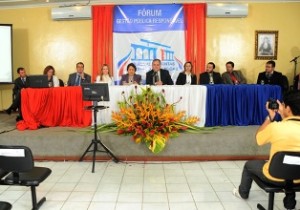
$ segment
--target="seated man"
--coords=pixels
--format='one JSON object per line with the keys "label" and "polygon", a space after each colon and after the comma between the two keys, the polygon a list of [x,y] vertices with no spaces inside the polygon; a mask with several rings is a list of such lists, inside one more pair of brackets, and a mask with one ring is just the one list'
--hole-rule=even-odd
{"label": "seated man", "polygon": [[200,76],[199,83],[200,85],[205,84],[222,84],[223,82],[220,73],[216,72],[214,72],[215,66],[216,65],[212,62],[209,62],[206,67],[206,72],[201,73]]}
{"label": "seated man", "polygon": [[68,86],[79,86],[83,83],[91,83],[91,76],[85,73],[84,72],[84,64],[82,62],[78,62],[76,65],[76,70],[77,72],[70,74],[68,80]]}
{"label": "seated man", "polygon": [[146,74],[146,84],[149,85],[172,85],[174,84],[172,79],[169,73],[169,71],[162,69],[161,68],[161,61],[158,59],[154,59],[152,62],[152,70],[148,71]]}
{"label": "seated man", "polygon": [[272,60],[271,60],[266,63],[265,70],[264,72],[259,73],[257,80],[257,84],[263,84],[278,85],[282,87],[283,89],[283,84],[282,73],[278,72],[274,70],[275,68],[275,62]]}
{"label": "seated man", "polygon": [[[285,95],[282,104],[277,100],[279,106],[279,110],[273,110],[268,108],[269,102],[266,103],[266,107],[268,114],[264,122],[258,129],[256,136],[256,138],[258,145],[264,145],[269,143],[271,144],[270,155],[269,160],[276,152],[283,151],[300,151],[300,91],[296,92],[291,92]],[[276,179],[270,175],[269,170],[269,161],[259,160],[246,161],[242,174],[241,182],[238,189],[234,189],[233,192],[235,196],[245,199],[247,199],[249,196],[251,185],[253,180],[251,175],[255,175],[267,182],[277,185],[283,184],[283,180]],[[286,193],[286,197],[284,199],[284,204],[285,208],[290,209],[294,209],[296,205],[295,193]],[[280,114],[283,120],[280,122],[273,122],[277,111]]]}
{"label": "seated man", "polygon": [[14,96],[12,105],[7,109],[6,108],[5,112],[10,115],[12,111],[16,111],[17,110],[19,111],[19,115],[16,120],[18,120],[16,121],[22,120],[21,105],[21,90],[24,88],[28,87],[28,82],[26,73],[25,68],[21,67],[20,66],[17,70],[17,72],[19,75],[19,77],[14,81],[13,96]]}
{"label": "seated man", "polygon": [[226,73],[225,71],[222,75],[222,77],[224,84],[245,84],[247,83],[246,80],[243,75],[241,71],[237,70],[234,70],[234,63],[231,61],[230,61],[226,63]]}

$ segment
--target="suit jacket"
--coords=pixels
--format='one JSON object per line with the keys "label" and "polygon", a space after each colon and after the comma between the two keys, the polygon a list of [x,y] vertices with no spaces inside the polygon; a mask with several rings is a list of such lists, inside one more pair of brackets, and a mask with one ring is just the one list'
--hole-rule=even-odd
{"label": "suit jacket", "polygon": [[24,84],[19,76],[17,79],[16,78],[14,82],[13,95],[18,95],[16,94],[20,93],[21,89],[23,88],[27,88],[28,86],[28,75],[25,80],[25,82]]}
{"label": "suit jacket", "polygon": [[[169,73],[169,71],[161,69],[160,70],[160,78],[164,86],[165,85],[172,85],[174,84]],[[154,72],[155,71],[151,70],[146,73],[146,84],[149,85],[154,85],[153,78]]]}
{"label": "suit jacket", "polygon": [[[199,84],[208,84],[210,83],[210,79],[209,74],[208,72],[205,72],[200,74]],[[221,77],[220,73],[216,72],[212,72],[213,74],[213,78],[214,84],[222,84],[223,82],[222,78]]]}
{"label": "suit jacket", "polygon": [[[182,72],[178,75],[176,82],[176,85],[185,85],[186,83],[186,74]],[[192,74],[191,77],[191,83],[192,85],[196,85],[197,83],[197,79],[196,75]]]}
{"label": "suit jacket", "polygon": [[[239,84],[245,84],[247,83],[246,80],[243,75],[241,71],[235,70],[232,72],[235,77],[237,80]],[[222,75],[222,77],[224,84],[234,84],[232,80],[231,79],[230,74],[228,72],[224,72]]]}
{"label": "suit jacket", "polygon": [[[120,85],[123,85],[123,82],[129,83],[128,79],[129,81],[129,75],[127,74],[124,75],[122,75],[122,77],[120,81]],[[141,83],[141,75],[137,74],[134,74],[133,77],[133,82],[137,82],[135,83],[139,84]]]}
{"label": "suit jacket", "polygon": [[[68,80],[68,86],[75,86],[77,75],[76,71],[75,73],[70,74]],[[85,77],[84,81],[82,78],[81,80],[81,84],[84,83],[91,83],[91,76],[85,73],[84,74],[84,79]]]}
{"label": "suit jacket", "polygon": [[263,84],[278,85],[282,87],[283,87],[283,84],[282,73],[275,71],[273,71],[273,73],[271,77],[269,78],[266,77],[266,73],[265,71],[260,73],[259,74],[257,80],[257,84],[262,84],[262,80],[263,82]]}

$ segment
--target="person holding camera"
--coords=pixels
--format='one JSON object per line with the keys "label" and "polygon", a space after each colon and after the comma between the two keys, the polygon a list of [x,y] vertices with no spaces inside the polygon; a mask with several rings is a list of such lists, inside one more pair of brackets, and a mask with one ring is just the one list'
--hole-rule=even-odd
{"label": "person holding camera", "polygon": [[[278,100],[271,100],[266,103],[266,107],[268,114],[263,124],[258,129],[256,136],[257,143],[259,146],[271,143],[270,156],[269,154],[270,161],[275,153],[281,151],[300,151],[300,91],[295,92],[290,92],[285,95],[282,103]],[[252,175],[255,175],[267,182],[277,185],[284,185],[283,180],[277,179],[271,176],[269,172],[269,161],[261,160],[250,160],[245,163],[242,174],[241,182],[238,189],[233,189],[233,194],[237,197],[244,199],[248,199],[252,182]],[[283,201],[285,209],[294,209],[296,205],[296,193],[287,193]],[[277,112],[282,118],[282,122],[274,122],[274,120]],[[298,179],[296,183],[300,182]]]}

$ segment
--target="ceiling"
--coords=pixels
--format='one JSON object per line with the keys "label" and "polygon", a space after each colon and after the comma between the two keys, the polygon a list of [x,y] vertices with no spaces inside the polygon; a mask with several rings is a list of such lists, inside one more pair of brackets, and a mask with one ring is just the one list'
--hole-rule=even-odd
{"label": "ceiling", "polygon": [[0,0],[0,9],[13,8],[39,7],[54,6],[65,6],[86,5],[90,5],[113,4],[147,4],[152,3],[156,4],[167,3],[193,3],[198,2],[217,3],[215,2],[222,3],[231,3],[254,2],[300,2],[300,0],[277,0],[273,1],[269,0],[247,0],[249,1],[243,0],[222,0],[218,1],[212,0],[125,0],[127,1],[121,0]]}

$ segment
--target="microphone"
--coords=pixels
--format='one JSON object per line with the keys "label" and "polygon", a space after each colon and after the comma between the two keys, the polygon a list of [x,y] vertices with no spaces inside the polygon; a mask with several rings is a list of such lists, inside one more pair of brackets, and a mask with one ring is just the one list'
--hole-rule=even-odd
{"label": "microphone", "polygon": [[298,57],[294,57],[290,62],[296,62],[297,60],[300,56],[296,56]]}

